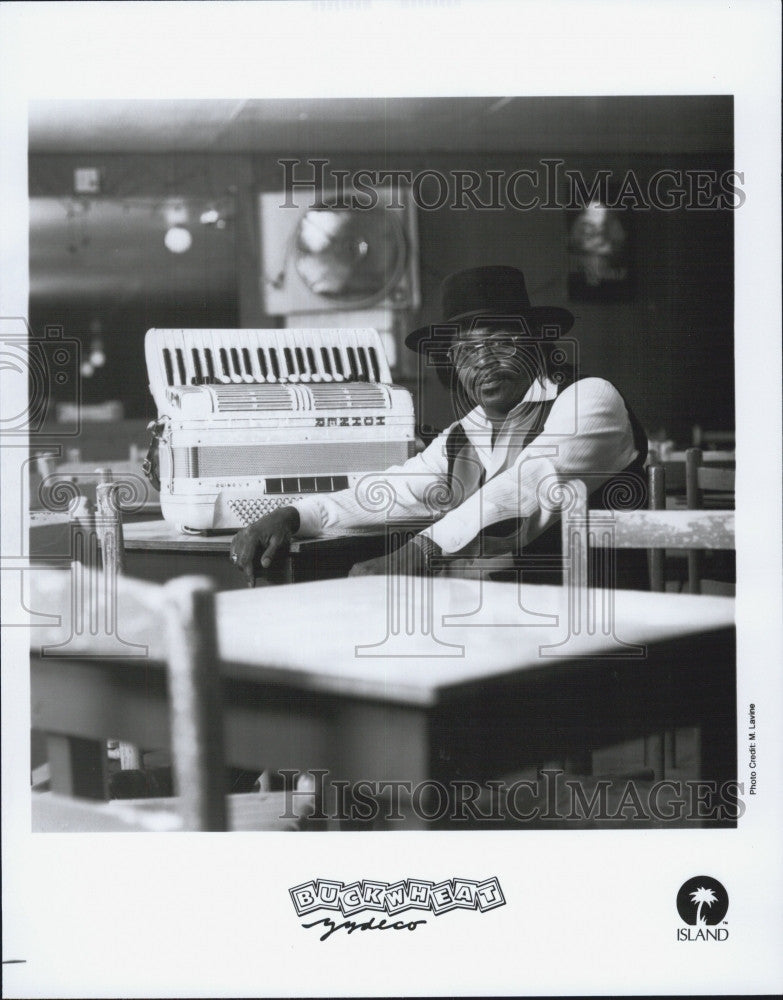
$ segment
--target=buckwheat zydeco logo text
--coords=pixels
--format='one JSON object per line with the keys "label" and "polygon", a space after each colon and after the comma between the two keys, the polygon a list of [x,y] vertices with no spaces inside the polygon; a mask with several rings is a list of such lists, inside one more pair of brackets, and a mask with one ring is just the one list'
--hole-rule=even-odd
{"label": "buckwheat zydeco logo text", "polygon": [[[323,941],[340,929],[350,935],[356,931],[384,930],[413,931],[427,922],[423,913],[439,916],[457,909],[472,910],[483,913],[504,905],[506,901],[498,879],[493,877],[481,881],[462,878],[454,878],[436,883],[413,878],[392,883],[370,880],[345,884],[340,881],[325,879],[312,880],[288,889],[298,917],[308,916],[320,910],[332,911],[345,918],[340,922],[329,914],[301,924],[306,928],[320,927],[323,931],[319,940]],[[359,921],[353,918],[367,911],[371,914]]]}
{"label": "buckwheat zydeco logo text", "polygon": [[710,876],[701,875],[690,878],[680,888],[677,895],[676,904],[679,915],[688,926],[677,929],[677,941],[724,941],[728,939],[729,933],[725,919],[728,910],[729,900],[727,890],[718,880]]}

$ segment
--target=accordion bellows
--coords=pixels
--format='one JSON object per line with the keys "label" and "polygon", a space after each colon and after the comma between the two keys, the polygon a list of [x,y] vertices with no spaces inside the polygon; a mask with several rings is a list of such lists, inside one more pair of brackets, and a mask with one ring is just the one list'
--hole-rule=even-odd
{"label": "accordion bellows", "polygon": [[269,511],[313,493],[328,493],[356,486],[362,477],[406,460],[414,449],[414,417],[411,393],[393,384],[379,334],[373,329],[288,329],[150,329],[145,336],[145,352],[150,388],[158,410],[160,494],[163,517],[183,530],[238,529]]}

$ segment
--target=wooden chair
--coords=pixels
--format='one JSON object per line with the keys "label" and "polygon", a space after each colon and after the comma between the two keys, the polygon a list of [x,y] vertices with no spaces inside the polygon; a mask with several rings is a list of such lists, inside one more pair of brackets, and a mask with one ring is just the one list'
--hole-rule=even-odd
{"label": "wooden chair", "polygon": [[[226,796],[221,697],[212,583],[204,577],[184,577],[161,586],[121,577],[108,589],[95,569],[74,564],[71,570],[40,570],[31,574],[32,608],[62,613],[63,628],[34,628],[31,658],[32,726],[46,732],[53,792],[32,792],[33,830],[277,830],[298,828],[296,820],[282,819],[286,805],[284,793],[250,793]],[[150,737],[150,727],[166,728],[165,720],[126,710],[122,694],[122,670],[147,669],[154,684],[153,665],[164,663],[176,798],[106,800],[108,787],[106,739],[113,734],[143,746]],[[92,688],[83,678],[95,678],[95,668],[111,680],[101,692]],[[297,816],[309,811],[308,800],[300,793],[296,797]],[[128,639],[144,641],[146,657],[139,655],[139,644]],[[122,628],[130,629],[130,637],[120,635]]]}
{"label": "wooden chair", "polygon": [[[712,462],[704,464],[704,454],[699,448],[691,448],[686,451],[686,505],[689,510],[717,509],[728,510],[734,509],[735,477],[735,467],[732,461],[719,465]],[[704,560],[700,550],[690,550],[688,554],[688,588],[690,593],[701,593],[704,575]]]}
{"label": "wooden chair", "polygon": [[689,509],[705,509],[711,506],[723,509],[733,508],[734,498],[736,470],[733,456],[719,460],[707,460],[709,455],[697,447],[686,450],[686,501]]}
{"label": "wooden chair", "polygon": [[[583,556],[579,563],[584,567],[584,584],[590,548],[639,548],[651,550],[674,549],[733,550],[735,545],[734,534],[734,512],[730,510],[709,511],[705,510],[589,510],[587,503],[587,491],[581,480],[573,480],[568,484],[572,500],[562,520],[564,552],[568,552],[573,546],[574,532],[578,537],[578,547]],[[660,502],[660,485],[656,484],[656,503]],[[566,578],[570,570],[566,567]]]}
{"label": "wooden chair", "polygon": [[[121,487],[113,481],[113,473],[108,467],[97,470],[102,481],[96,485],[95,493],[96,499],[95,525],[101,553],[101,558],[104,575],[110,584],[125,572],[125,559],[121,504],[119,495]],[[137,770],[142,768],[142,752],[140,748],[124,741],[110,740],[111,751],[117,753],[121,770]]]}
{"label": "wooden chair", "polygon": [[[94,470],[85,492],[85,483],[72,482],[74,493],[71,499],[68,514],[53,514],[57,523],[39,525],[36,531],[38,538],[37,550],[39,555],[48,550],[46,561],[53,566],[63,566],[76,559],[90,567],[102,566],[108,587],[125,571],[124,546],[120,496],[130,492],[124,482],[115,482],[111,468],[102,467]],[[119,759],[121,769],[134,770],[141,768],[141,755],[139,748],[110,738],[108,742],[108,754]],[[49,770],[45,764],[37,766],[34,758],[33,763],[37,781],[47,780]],[[41,528],[54,529],[47,532],[50,545],[41,546]],[[46,474],[50,456],[42,456],[38,461]],[[33,534],[31,526],[31,552]]]}
{"label": "wooden chair", "polygon": [[[579,595],[598,588],[588,586],[588,570],[595,550],[630,549],[646,548],[651,554],[651,590],[665,590],[663,557],[666,550],[733,550],[735,546],[734,511],[676,510],[661,509],[664,504],[663,470],[653,465],[650,471],[650,510],[589,510],[587,492],[583,481],[573,480],[568,485],[569,503],[561,521],[564,561],[564,583]],[[667,733],[660,736],[655,767],[656,778],[664,778],[667,744],[669,760],[674,758],[673,737]],[[606,587],[611,588],[612,575],[609,567]]]}
{"label": "wooden chair", "polygon": [[[676,766],[677,756],[677,735],[675,729],[667,729],[653,737],[644,738],[644,765],[652,765],[656,773],[662,777],[666,770],[666,761],[670,762],[672,767]],[[647,467],[648,485],[648,510],[666,510],[666,467],[658,462],[653,462]],[[648,553],[648,560],[650,575],[650,589],[654,592],[666,592],[666,550],[661,548],[649,548]]]}
{"label": "wooden chair", "polygon": [[[676,450],[667,453],[659,459],[665,470],[667,495],[679,498],[685,503],[687,450]],[[717,467],[734,465],[736,454],[732,451],[704,451],[702,460],[706,464]]]}

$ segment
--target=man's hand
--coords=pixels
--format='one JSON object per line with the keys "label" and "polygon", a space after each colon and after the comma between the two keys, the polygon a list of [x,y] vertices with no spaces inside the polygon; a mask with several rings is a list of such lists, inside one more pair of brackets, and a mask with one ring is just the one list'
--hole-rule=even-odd
{"label": "man's hand", "polygon": [[268,569],[277,554],[287,552],[291,538],[299,527],[299,513],[294,507],[281,507],[239,531],[232,540],[230,550],[231,561],[246,575],[248,586],[254,586],[256,572],[257,568]]}
{"label": "man's hand", "polygon": [[388,556],[380,557],[355,564],[349,572],[349,576],[382,575],[403,575],[422,576],[430,573],[429,559],[431,555],[440,552],[439,546],[427,538],[419,541],[413,539]]}

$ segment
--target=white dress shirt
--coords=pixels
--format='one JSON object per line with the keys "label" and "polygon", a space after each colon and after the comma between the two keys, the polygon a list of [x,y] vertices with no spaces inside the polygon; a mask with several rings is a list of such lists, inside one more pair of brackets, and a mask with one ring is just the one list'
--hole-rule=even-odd
{"label": "white dress shirt", "polygon": [[[294,503],[301,519],[297,537],[313,537],[330,528],[373,525],[391,521],[438,519],[424,532],[448,555],[465,549],[483,528],[509,518],[525,518],[524,539],[529,541],[547,528],[559,515],[552,505],[541,499],[553,483],[588,474],[587,485],[591,492],[638,457],[627,409],[618,391],[603,378],[584,378],[560,391],[550,380],[535,381],[521,403],[510,412],[492,441],[493,425],[479,406],[459,421],[485,472],[484,485],[467,496],[461,496],[458,482],[452,496],[447,496],[448,462],[445,444],[455,422],[419,453],[403,464],[363,478],[355,487],[329,495],[315,495]],[[527,405],[555,399],[542,428],[525,447],[520,448],[521,440],[540,419],[541,409]]]}

